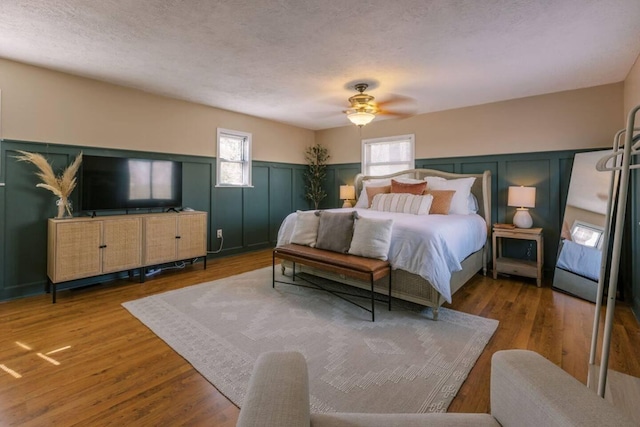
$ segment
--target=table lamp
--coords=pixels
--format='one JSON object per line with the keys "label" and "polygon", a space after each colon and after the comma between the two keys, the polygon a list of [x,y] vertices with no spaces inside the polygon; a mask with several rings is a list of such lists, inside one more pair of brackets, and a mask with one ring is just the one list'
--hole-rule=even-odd
{"label": "table lamp", "polygon": [[531,228],[533,223],[532,218],[527,209],[535,207],[535,201],[536,187],[512,186],[508,187],[508,206],[516,207],[517,209],[513,219],[513,224],[519,228]]}
{"label": "table lamp", "polygon": [[350,185],[341,185],[340,188],[340,194],[339,198],[344,200],[343,208],[348,208],[352,207],[352,205],[350,201],[351,200],[355,199],[355,190],[354,186]]}

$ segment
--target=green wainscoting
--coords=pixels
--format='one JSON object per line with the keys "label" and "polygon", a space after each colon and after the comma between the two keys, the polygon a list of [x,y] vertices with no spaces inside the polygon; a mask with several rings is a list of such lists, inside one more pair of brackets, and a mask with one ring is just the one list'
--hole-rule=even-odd
{"label": "green wainscoting", "polygon": [[[15,161],[16,149],[44,154],[53,164],[54,170],[59,171],[66,167],[80,151],[88,155],[96,155],[176,160],[183,162],[183,205],[209,213],[208,236],[208,250],[213,251],[218,250],[220,241],[215,238],[217,229],[223,229],[224,245],[220,252],[209,257],[217,257],[275,246],[279,226],[286,215],[298,209],[309,209],[309,204],[304,198],[304,165],[254,161],[252,171],[254,188],[215,188],[216,158],[178,155],[50,144],[8,140],[0,142],[0,182],[5,183],[0,190],[0,301],[44,292],[46,279],[47,219],[56,215],[56,197],[46,190],[37,187],[36,169],[32,164]],[[116,274],[83,280],[80,284],[89,284],[112,279]],[[73,191],[72,200],[73,206],[78,207],[77,191]]]}
{"label": "green wainscoting", "polygon": [[[485,156],[440,158],[436,159],[416,159],[416,167],[441,170],[456,173],[482,173],[485,169],[492,172],[492,191],[491,212],[492,222],[511,222],[516,209],[507,206],[507,188],[512,185],[536,186],[536,207],[530,210],[535,227],[544,227],[544,254],[545,276],[549,277],[555,265],[560,230],[572,168],[574,153],[586,150],[566,150],[562,151]],[[334,179],[333,189],[328,191],[333,202],[333,206],[341,206],[342,202],[337,198],[339,185],[352,183],[354,174],[360,172],[360,164],[343,164],[330,166],[334,173],[327,176]],[[535,248],[531,248],[529,242],[507,241],[504,246],[505,253],[516,258],[535,259]]]}
{"label": "green wainscoting", "polygon": [[[35,166],[14,160],[16,149],[42,153],[53,162],[56,171],[66,167],[80,150],[89,155],[97,155],[169,159],[183,162],[183,204],[194,209],[209,212],[209,251],[218,250],[220,241],[215,237],[217,229],[223,229],[224,245],[221,251],[209,257],[219,257],[275,246],[280,223],[290,212],[313,208],[305,198],[304,165],[253,161],[253,188],[215,188],[216,161],[210,157],[178,155],[4,140],[0,145],[0,182],[6,183],[0,189],[0,301],[44,292],[46,280],[46,220],[56,214],[55,197],[45,190],[36,187]],[[560,229],[575,151],[563,151],[487,156],[459,157],[416,160],[416,168],[430,168],[461,173],[478,173],[489,169],[492,174],[492,222],[511,222],[515,209],[506,206],[508,185],[534,185],[537,189],[536,206],[531,212],[535,226],[543,227],[545,240],[545,268],[547,278],[554,267]],[[339,186],[353,183],[354,178],[361,168],[359,163],[329,165],[325,185],[328,196],[319,204],[322,209],[342,206],[343,201],[339,199]],[[530,248],[519,242],[505,248],[511,255],[525,259],[530,256]],[[638,201],[634,199],[633,210],[635,219],[638,214]],[[78,206],[77,191],[72,198],[73,206]],[[640,282],[638,270],[634,270],[634,282]],[[91,283],[111,277],[86,280]],[[634,243],[639,241],[638,233],[634,232]],[[640,292],[634,289],[636,299]]]}

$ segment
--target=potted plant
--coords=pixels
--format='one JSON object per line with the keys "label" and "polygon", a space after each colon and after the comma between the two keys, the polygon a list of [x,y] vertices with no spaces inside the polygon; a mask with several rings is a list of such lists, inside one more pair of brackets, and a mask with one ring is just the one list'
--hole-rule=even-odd
{"label": "potted plant", "polygon": [[306,189],[305,198],[314,203],[314,209],[318,209],[320,203],[327,195],[327,194],[323,187],[324,181],[326,175],[327,161],[329,158],[328,149],[319,144],[317,144],[306,148],[305,153],[305,157],[308,167],[305,173],[306,185],[305,191]]}

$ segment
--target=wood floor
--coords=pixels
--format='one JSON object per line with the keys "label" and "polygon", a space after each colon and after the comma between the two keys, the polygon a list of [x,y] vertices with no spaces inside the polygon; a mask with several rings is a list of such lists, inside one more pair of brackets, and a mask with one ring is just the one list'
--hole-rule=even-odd
{"label": "wood floor", "polygon": [[[210,261],[206,270],[199,264],[177,271],[166,271],[142,283],[124,280],[78,290],[59,292],[57,304],[53,305],[47,294],[0,304],[0,425],[40,426],[47,425],[197,425],[234,426],[239,410],[205,380],[186,362],[123,308],[120,303],[148,295],[212,280],[271,265],[270,250]],[[548,284],[538,289],[534,281],[504,278],[496,280],[478,275],[456,293],[451,308],[501,321],[498,329],[449,408],[450,412],[489,412],[490,356],[497,350],[515,348],[536,350],[582,382],[586,384],[593,304],[551,290]],[[640,326],[627,306],[619,303],[616,313],[610,368],[640,378]]]}

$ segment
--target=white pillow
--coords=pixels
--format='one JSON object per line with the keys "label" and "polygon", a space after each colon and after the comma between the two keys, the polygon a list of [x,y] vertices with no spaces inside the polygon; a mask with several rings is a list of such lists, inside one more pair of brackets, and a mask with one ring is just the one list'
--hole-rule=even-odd
{"label": "white pillow", "polygon": [[411,178],[401,177],[397,177],[392,179],[398,182],[411,184],[415,183],[419,183],[423,182],[423,180]]}
{"label": "white pillow", "polygon": [[370,258],[374,258],[387,261],[391,240],[393,219],[368,218],[360,217],[356,219],[354,227],[354,233],[348,253],[354,255]]}
{"label": "white pillow", "polygon": [[290,241],[292,243],[313,247],[315,247],[317,238],[320,217],[317,211],[297,211],[296,223],[295,224]]}
{"label": "white pillow", "polygon": [[477,214],[479,210],[479,208],[478,201],[476,197],[472,192],[468,197],[468,208],[470,212],[470,213]]}
{"label": "white pillow", "polygon": [[[365,209],[369,207],[368,195],[366,191],[366,186],[377,187],[382,187],[391,185],[391,179],[376,179],[363,182],[363,187],[359,197],[354,208],[363,208]],[[403,177],[399,177],[397,178],[393,178],[395,181],[403,183],[420,183],[424,181],[417,179]]]}
{"label": "white pillow", "polygon": [[415,195],[407,193],[387,193],[385,194],[378,194],[374,197],[370,209],[374,210],[390,212],[415,214],[416,215],[428,215],[434,197],[430,194],[426,195]]}
{"label": "white pillow", "polygon": [[427,182],[427,190],[454,190],[456,191],[452,199],[450,207],[449,214],[462,214],[466,215],[470,213],[468,202],[471,188],[476,178],[472,177],[447,180],[441,177],[430,176],[425,178]]}

